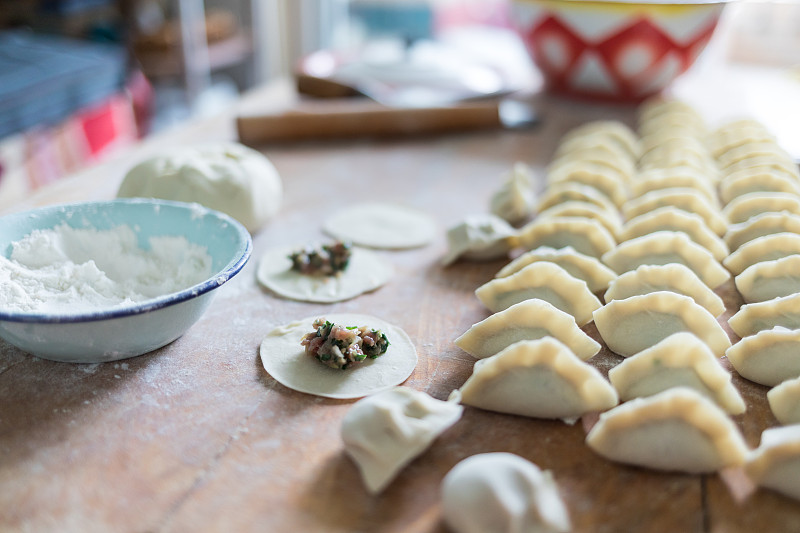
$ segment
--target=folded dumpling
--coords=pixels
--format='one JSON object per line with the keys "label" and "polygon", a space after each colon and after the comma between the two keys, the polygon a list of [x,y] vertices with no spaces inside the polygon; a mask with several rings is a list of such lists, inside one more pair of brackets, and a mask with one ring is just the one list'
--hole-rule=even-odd
{"label": "folded dumpling", "polygon": [[374,494],[380,492],[393,480],[403,467],[420,454],[442,433],[460,419],[464,407],[455,403],[438,400],[422,392],[406,387],[396,387],[367,397],[355,403],[344,416],[341,428],[341,435],[346,452],[358,466],[367,489]]}
{"label": "folded dumpling", "polygon": [[716,317],[722,314],[726,309],[723,300],[712,290],[707,286],[687,267],[681,264],[670,263],[665,265],[642,265],[635,270],[624,273],[611,283],[604,296],[605,302],[625,299],[633,296],[646,294],[658,291],[668,291],[688,296]]}
{"label": "folded dumpling", "polygon": [[580,217],[550,217],[542,219],[538,218],[521,229],[519,235],[519,241],[521,246],[528,250],[544,246],[559,248],[569,246],[581,253],[598,258],[607,252],[613,249],[616,244],[614,237],[596,220]]}
{"label": "folded dumpling", "polygon": [[731,148],[720,154],[717,159],[719,166],[723,171],[731,167],[738,162],[756,157],[768,157],[768,158],[793,164],[793,160],[789,154],[775,142],[771,141],[748,142]]}
{"label": "folded dumpling", "polygon": [[760,331],[780,326],[789,329],[800,329],[800,293],[761,302],[745,304],[728,321],[730,327],[740,338],[754,335]]}
{"label": "folded dumpling", "polygon": [[476,454],[461,461],[449,471],[442,482],[442,513],[445,522],[454,533],[564,533],[570,531],[570,522],[567,510],[559,494],[555,480],[549,471],[542,471],[533,463],[514,454],[502,452]]}
{"label": "folded dumpling", "polygon": [[717,194],[713,184],[702,172],[692,167],[686,166],[682,167],[662,168],[652,168],[640,173],[636,180],[631,185],[631,198],[637,198],[651,191],[673,188],[689,188],[697,190],[714,206],[717,201]]}
{"label": "folded dumpling", "polygon": [[722,181],[719,188],[722,201],[727,204],[734,199],[745,194],[763,192],[780,192],[794,194],[800,196],[800,184],[794,177],[776,170],[772,172],[765,170],[758,172],[751,171],[728,177]]}
{"label": "folded dumpling", "polygon": [[565,182],[578,183],[592,187],[604,194],[615,206],[619,207],[626,201],[628,196],[626,184],[622,175],[618,172],[606,166],[577,159],[569,163],[563,164],[549,172],[546,179],[549,185]]}
{"label": "folded dumpling", "polygon": [[460,223],[447,230],[448,253],[442,260],[442,265],[448,265],[460,258],[477,261],[483,261],[507,257],[510,250],[517,245],[517,231],[503,219],[497,216],[488,214],[470,216]]}
{"label": "folded dumpling", "polygon": [[591,292],[595,292],[606,289],[611,281],[618,276],[610,269],[596,258],[582,254],[569,247],[557,249],[548,247],[540,247],[522,254],[497,273],[495,277],[500,278],[513,274],[532,263],[539,261],[546,261],[554,263],[566,270],[571,275],[586,282]]}
{"label": "folded dumpling", "polygon": [[731,376],[722,366],[706,344],[694,335],[687,332],[680,332],[669,336],[656,344],[628,358],[609,371],[609,379],[623,401],[639,397],[651,396],[668,389],[680,386],[686,386],[700,393],[716,403],[730,414],[741,414],[747,409],[741,396],[731,381]]}
{"label": "folded dumpling", "polygon": [[579,141],[595,137],[604,139],[621,149],[629,159],[636,160],[639,158],[641,150],[638,137],[634,131],[624,123],[614,120],[598,120],[585,123],[570,130],[559,141],[559,151],[568,151],[570,144]]}
{"label": "folded dumpling", "polygon": [[755,216],[742,223],[731,225],[725,235],[724,240],[731,251],[737,250],[740,246],[757,238],[766,235],[785,232],[800,234],[800,215],[795,214],[788,212],[767,212]]}
{"label": "folded dumpling", "polygon": [[478,288],[475,293],[479,300],[490,310],[495,313],[525,300],[536,298],[547,301],[559,309],[573,316],[580,327],[591,321],[591,313],[602,305],[589,289],[586,283],[569,275],[567,271],[554,263],[542,261],[532,263],[514,274],[506,277],[492,280]]}
{"label": "folded dumpling", "polygon": [[535,212],[535,203],[533,189],[533,169],[524,163],[518,161],[512,168],[501,187],[492,195],[490,202],[490,212],[511,224],[518,224],[523,222]]}
{"label": "folded dumpling", "polygon": [[683,387],[676,387],[646,398],[634,399],[600,415],[599,421],[587,435],[586,441],[590,448],[600,455],[614,461],[653,469],[694,473],[710,473],[729,466],[742,465],[745,461],[748,450],[743,438],[736,425],[720,407],[694,390]]}
{"label": "folded dumpling", "polygon": [[621,227],[621,221],[618,213],[608,211],[599,207],[595,204],[584,201],[574,200],[570,200],[550,207],[538,213],[537,217],[540,220],[550,217],[581,217],[594,220],[601,224],[615,239],[618,235]]}
{"label": "folded dumpling", "polygon": [[628,220],[665,206],[672,206],[685,211],[699,215],[713,232],[719,236],[723,235],[727,228],[726,220],[712,203],[701,193],[691,188],[684,188],[678,187],[651,191],[639,197],[625,203],[622,209],[624,217]]}
{"label": "folded dumpling", "polygon": [[635,162],[630,158],[625,155],[619,150],[609,147],[601,142],[597,144],[587,143],[567,152],[562,152],[553,159],[547,168],[548,173],[555,171],[562,166],[577,160],[589,162],[607,167],[618,172],[627,184],[631,182],[636,171]]}
{"label": "folded dumpling", "polygon": [[745,466],[745,470],[748,476],[756,485],[774,490],[791,498],[800,500],[800,424],[776,428],[771,428],[763,431],[759,447],[752,452]]}
{"label": "folded dumpling", "polygon": [[640,215],[626,222],[619,233],[619,242],[626,241],[658,231],[679,231],[684,233],[694,241],[708,250],[717,261],[721,261],[729,255],[729,249],[722,239],[709,229],[702,218],[694,213],[690,213],[672,206],[665,206],[648,213]]}
{"label": "folded dumpling", "polygon": [[712,314],[688,297],[667,291],[658,291],[649,294],[634,296],[621,300],[614,300],[593,313],[595,323],[602,338],[612,351],[624,357],[628,357],[654,345],[670,335],[683,331],[692,333],[705,342],[717,357],[721,357],[731,344],[727,335]]}
{"label": "folded dumpling", "polygon": [[562,343],[549,336],[542,339],[515,343],[493,356],[476,362],[473,373],[460,389],[453,392],[451,399],[472,406],[492,411],[538,418],[559,419],[569,419],[579,417],[585,413],[606,410],[618,403],[617,393],[595,368],[582,361]]}
{"label": "folded dumpling", "polygon": [[750,266],[760,262],[773,260],[795,254],[800,254],[800,234],[782,232],[759,237],[744,244],[723,261],[723,265],[735,275],[739,275]]}
{"label": "folded dumpling", "polygon": [[579,201],[591,203],[602,209],[612,213],[617,213],[617,209],[613,203],[602,193],[594,188],[583,184],[572,182],[563,182],[548,186],[540,197],[537,209],[540,212],[556,205],[570,201]]}
{"label": "folded dumpling", "polygon": [[777,212],[786,211],[795,214],[800,215],[800,197],[793,194],[780,192],[755,192],[739,196],[730,201],[722,210],[722,216],[727,220],[729,224],[738,224],[744,222],[757,215],[768,212]]}
{"label": "folded dumpling", "polygon": [[666,231],[658,231],[621,243],[613,250],[602,256],[602,261],[609,266],[619,274],[635,269],[642,265],[662,265],[672,263],[683,264],[693,271],[708,287],[713,289],[730,279],[730,274],[712,255],[708,250],[693,241],[684,232]]}
{"label": "folded dumpling", "polygon": [[726,356],[739,374],[747,379],[766,386],[775,386],[788,379],[792,379],[800,376],[800,329],[787,329],[783,327],[760,330],[757,334],[743,338],[726,351]]}
{"label": "folded dumpling", "polygon": [[774,260],[758,262],[748,267],[740,274],[735,277],[735,285],[746,303],[759,302],[800,292],[800,255],[796,254]]}
{"label": "folded dumpling", "polygon": [[770,408],[777,420],[783,425],[800,424],[800,376],[784,381],[767,392],[767,397]]}
{"label": "folded dumpling", "polygon": [[582,360],[587,360],[598,353],[601,346],[578,327],[573,317],[543,300],[531,299],[513,305],[502,311],[496,313],[470,327],[466,332],[455,340],[455,344],[475,358],[485,358],[496,354],[508,346],[522,340],[534,340],[544,337],[552,337],[563,343]]}

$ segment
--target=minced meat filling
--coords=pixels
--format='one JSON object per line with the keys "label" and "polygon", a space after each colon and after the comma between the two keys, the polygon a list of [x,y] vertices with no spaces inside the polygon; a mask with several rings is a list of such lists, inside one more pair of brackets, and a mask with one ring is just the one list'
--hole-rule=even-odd
{"label": "minced meat filling", "polygon": [[326,244],[316,247],[308,246],[291,254],[288,256],[292,263],[291,269],[306,275],[317,275],[332,276],[346,269],[349,263],[352,251],[352,247],[349,243],[345,243],[341,241],[337,241],[331,244]]}
{"label": "minced meat filling", "polygon": [[306,334],[301,341],[301,345],[305,347],[306,354],[313,356],[326,365],[335,368],[344,370],[354,363],[362,362],[368,357],[374,359],[385,353],[390,343],[385,334],[379,330],[371,329],[366,326],[357,327],[353,326],[348,327],[335,324],[320,317],[312,324],[316,331]]}

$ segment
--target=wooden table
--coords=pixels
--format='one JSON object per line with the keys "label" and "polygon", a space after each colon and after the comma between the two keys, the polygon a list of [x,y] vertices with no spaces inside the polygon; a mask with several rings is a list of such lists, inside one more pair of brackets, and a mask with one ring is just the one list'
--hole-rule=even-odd
{"label": "wooden table", "polygon": [[[539,96],[543,122],[537,129],[519,132],[499,130],[448,136],[378,141],[364,140],[263,147],[283,178],[285,193],[282,212],[254,238],[253,258],[240,274],[222,288],[209,310],[182,338],[155,352],[121,362],[92,365],[55,363],[31,357],[0,340],[0,531],[116,532],[247,531],[291,532],[444,532],[440,511],[440,480],[458,461],[477,453],[500,451],[516,453],[554,472],[577,532],[800,532],[800,503],[763,490],[738,505],[718,477],[664,473],[618,465],[598,457],[585,446],[583,426],[493,413],[466,406],[463,418],[400,474],[381,496],[367,495],[354,464],[344,455],[339,434],[340,421],[353,402],[322,399],[285,389],[264,372],[258,354],[259,343],[271,328],[298,318],[340,311],[372,313],[403,327],[417,344],[419,365],[405,384],[443,400],[470,375],[474,360],[451,342],[474,323],[488,316],[472,292],[491,277],[505,262],[459,263],[444,269],[437,263],[446,251],[444,230],[470,214],[488,211],[488,199],[514,161],[525,161],[541,172],[562,133],[579,123],[596,118],[617,118],[633,124],[632,108],[595,106]],[[279,300],[259,287],[254,277],[260,254],[269,247],[321,239],[321,221],[352,199],[388,199],[424,210],[435,216],[441,231],[432,246],[409,251],[379,252],[396,266],[396,278],[377,291],[333,306]],[[110,163],[42,191],[17,209],[55,202],[113,197],[122,176],[134,161],[165,146],[234,136],[230,114],[157,137]],[[735,377],[735,383],[746,399],[748,413],[735,418],[750,447],[757,446],[762,429],[776,425],[765,400],[766,388]],[[605,373],[622,359],[605,350],[589,362]],[[731,284],[720,291],[728,306],[724,319],[741,304]],[[584,329],[600,341],[592,324]]]}

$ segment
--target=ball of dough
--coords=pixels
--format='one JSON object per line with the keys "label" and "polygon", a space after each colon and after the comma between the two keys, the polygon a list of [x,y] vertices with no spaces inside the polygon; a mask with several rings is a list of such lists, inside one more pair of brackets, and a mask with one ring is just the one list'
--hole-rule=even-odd
{"label": "ball of dough", "polygon": [[148,159],[136,165],[127,173],[117,193],[117,197],[148,197],[187,202],[195,202],[230,215],[244,225],[250,232],[254,232],[264,225],[280,208],[282,199],[282,184],[279,174],[271,162],[261,153],[237,143],[220,143],[180,148]]}

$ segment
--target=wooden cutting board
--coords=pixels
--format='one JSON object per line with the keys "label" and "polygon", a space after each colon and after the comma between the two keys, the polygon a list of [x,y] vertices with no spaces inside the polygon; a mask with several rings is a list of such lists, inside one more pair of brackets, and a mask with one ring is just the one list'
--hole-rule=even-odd
{"label": "wooden cutting board", "polygon": [[[163,349],[127,361],[98,365],[70,365],[37,360],[0,341],[0,531],[120,532],[247,531],[294,532],[445,532],[440,515],[440,480],[458,461],[480,452],[513,452],[553,472],[565,500],[576,532],[788,532],[800,530],[800,503],[764,490],[737,504],[717,475],[698,476],[650,471],[611,463],[591,452],[585,445],[583,426],[494,413],[466,407],[463,418],[402,472],[382,495],[369,496],[353,463],[343,454],[339,424],[353,402],[322,399],[288,390],[275,382],[262,368],[257,348],[268,330],[295,319],[334,312],[367,312],[402,326],[416,343],[420,364],[405,384],[443,400],[470,375],[474,360],[451,342],[474,323],[488,316],[472,292],[496,273],[504,262],[438,264],[446,249],[444,230],[468,215],[487,211],[489,198],[515,160],[530,163],[539,173],[550,159],[558,137],[574,125],[597,118],[632,120],[632,109],[596,107],[553,99],[536,102],[546,113],[542,127],[528,132],[482,131],[467,134],[385,141],[286,144],[263,149],[282,175],[285,191],[281,213],[255,237],[253,258],[240,274],[222,287],[208,312],[181,338]],[[269,247],[321,239],[321,221],[355,201],[389,200],[427,211],[436,218],[440,231],[434,243],[421,249],[379,253],[396,266],[396,278],[377,291],[333,306],[281,300],[259,287],[254,278],[259,256]],[[766,404],[767,388],[733,377],[747,404],[747,413],[734,418],[751,448],[757,445],[762,430],[776,424]],[[604,350],[590,362],[605,373],[622,359]],[[731,284],[719,290],[731,314],[741,303]],[[90,197],[96,192],[95,182],[75,180],[69,190]],[[105,180],[121,179],[122,172],[110,172]],[[600,341],[592,324],[585,331]]]}

